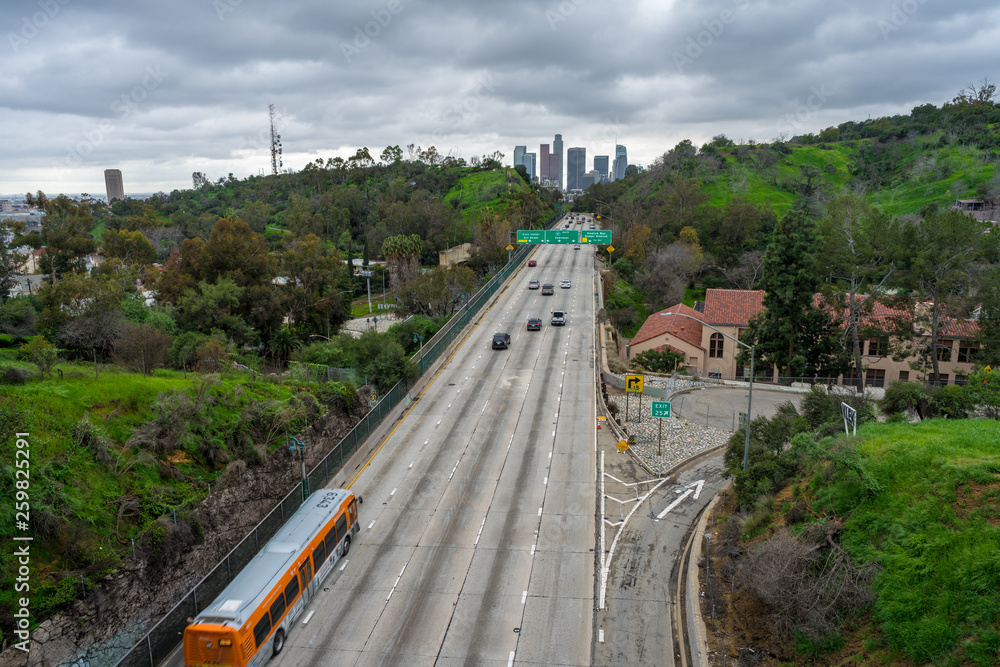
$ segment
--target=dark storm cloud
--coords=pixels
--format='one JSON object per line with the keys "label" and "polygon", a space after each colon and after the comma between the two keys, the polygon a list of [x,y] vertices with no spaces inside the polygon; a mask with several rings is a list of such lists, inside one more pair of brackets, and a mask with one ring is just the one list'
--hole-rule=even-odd
{"label": "dark storm cloud", "polygon": [[914,104],[946,102],[967,84],[992,74],[1000,52],[1000,8],[987,1],[897,0],[822,2],[818,0],[581,0],[472,3],[455,0],[368,0],[352,3],[246,0],[198,0],[185,3],[61,0],[4,3],[5,42],[0,47],[4,154],[0,192],[100,190],[103,168],[122,167],[130,192],[186,187],[192,171],[242,176],[267,168],[267,104],[276,104],[288,168],[299,169],[315,157],[347,156],[366,145],[377,155],[385,145],[415,143],[466,157],[499,149],[510,158],[515,143],[536,147],[562,132],[566,146],[586,146],[589,154],[613,154],[614,141],[627,144],[632,162],[647,163],[685,137],[700,143],[715,134],[766,140],[779,135],[815,131],[840,122],[909,111]]}

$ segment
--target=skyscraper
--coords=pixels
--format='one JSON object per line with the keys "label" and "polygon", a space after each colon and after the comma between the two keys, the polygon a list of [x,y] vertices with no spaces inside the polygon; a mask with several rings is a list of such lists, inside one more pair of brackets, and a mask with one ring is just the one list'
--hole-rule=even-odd
{"label": "skyscraper", "polygon": [[524,160],[524,163],[527,169],[531,181],[534,182],[537,178],[537,153],[526,153]]}
{"label": "skyscraper", "polygon": [[561,134],[555,134],[552,146],[552,153],[550,157],[550,178],[557,182],[560,190],[563,190],[563,143]]}
{"label": "skyscraper", "polygon": [[524,164],[523,160],[526,153],[526,146],[515,146],[514,150],[513,159],[513,164],[515,167],[520,164]]}
{"label": "skyscraper", "polygon": [[598,172],[601,176],[600,182],[604,182],[608,181],[609,160],[609,156],[605,155],[598,155],[594,157],[594,171]]}
{"label": "skyscraper", "polygon": [[124,194],[122,172],[117,169],[106,169],[104,173],[105,177],[108,205],[115,199],[124,200]]}
{"label": "skyscraper", "polygon": [[571,147],[567,151],[566,191],[583,190],[583,177],[586,171],[586,149],[582,147]]}
{"label": "skyscraper", "polygon": [[539,153],[538,170],[539,181],[543,184],[545,180],[550,178],[550,173],[549,171],[551,158],[550,151],[550,146],[547,144],[541,144]]}
{"label": "skyscraper", "polygon": [[613,165],[613,176],[614,180],[619,180],[624,178],[627,164],[627,156],[626,147],[623,145],[616,145],[615,158]]}

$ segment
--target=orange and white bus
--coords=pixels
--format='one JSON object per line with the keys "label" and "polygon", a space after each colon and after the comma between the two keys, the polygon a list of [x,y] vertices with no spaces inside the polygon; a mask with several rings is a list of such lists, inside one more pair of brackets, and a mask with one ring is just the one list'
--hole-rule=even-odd
{"label": "orange and white bus", "polygon": [[359,531],[358,506],[362,501],[349,490],[324,489],[311,495],[213,602],[194,618],[185,630],[183,648],[185,665],[189,667],[213,666],[254,667],[262,665],[281,650],[292,625],[338,560],[349,552],[352,539]]}

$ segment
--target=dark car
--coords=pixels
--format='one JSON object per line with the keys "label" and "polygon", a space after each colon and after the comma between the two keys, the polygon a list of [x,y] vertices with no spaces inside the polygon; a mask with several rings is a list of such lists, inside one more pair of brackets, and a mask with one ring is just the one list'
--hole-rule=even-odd
{"label": "dark car", "polygon": [[507,333],[496,333],[493,338],[492,345],[492,349],[508,349],[510,342],[510,335]]}
{"label": "dark car", "polygon": [[541,318],[532,317],[527,320],[527,331],[537,331],[541,330],[542,322]]}
{"label": "dark car", "polygon": [[532,259],[533,260],[529,260],[528,265],[530,267],[534,267],[537,265],[536,260]]}
{"label": "dark car", "polygon": [[542,295],[554,295],[554,289],[553,285],[549,284],[544,284],[542,287]]}
{"label": "dark car", "polygon": [[552,312],[551,324],[554,326],[560,326],[565,325],[565,316],[564,311],[558,310]]}

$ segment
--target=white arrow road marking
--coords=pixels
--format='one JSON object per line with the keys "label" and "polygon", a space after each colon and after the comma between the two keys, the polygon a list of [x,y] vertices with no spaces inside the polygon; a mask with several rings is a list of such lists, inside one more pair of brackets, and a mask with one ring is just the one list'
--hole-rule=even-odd
{"label": "white arrow road marking", "polygon": [[690,495],[694,492],[694,499],[698,498],[706,480],[699,480],[689,484],[684,488],[688,489],[674,501],[664,509],[661,513],[656,516],[657,520],[663,519],[665,515],[677,506]]}

